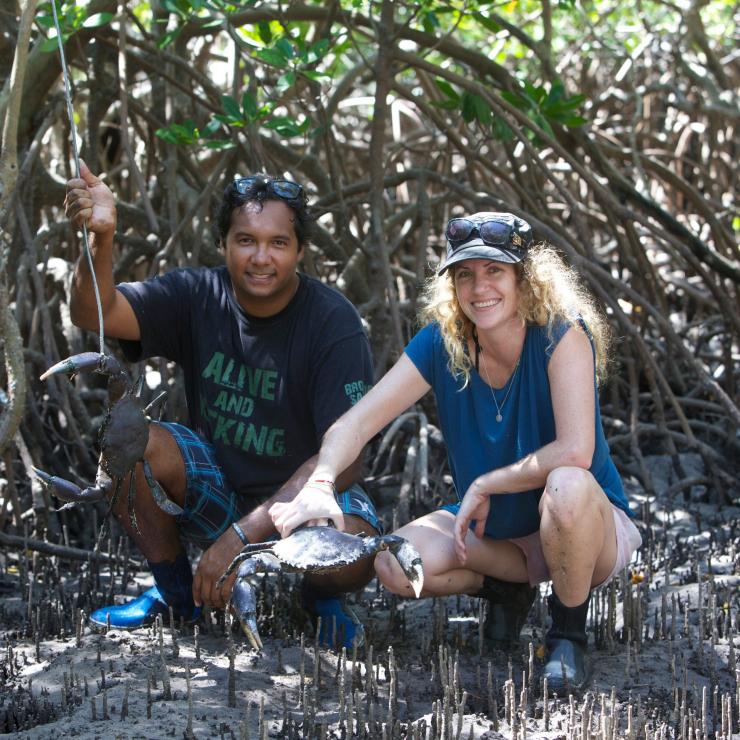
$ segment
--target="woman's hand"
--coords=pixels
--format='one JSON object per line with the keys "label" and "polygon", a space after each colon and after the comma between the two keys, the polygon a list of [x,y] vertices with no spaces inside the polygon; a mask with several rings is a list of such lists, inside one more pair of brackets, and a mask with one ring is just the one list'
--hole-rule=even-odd
{"label": "woman's hand", "polygon": [[336,528],[343,531],[345,526],[343,514],[337,503],[334,495],[335,489],[332,481],[309,479],[292,501],[287,503],[274,503],[268,511],[275,527],[282,537],[286,537],[295,529],[305,523],[311,524],[326,524],[328,519],[332,520]]}
{"label": "woman's hand", "polygon": [[490,495],[484,491],[476,479],[470,486],[462,500],[454,525],[455,551],[461,564],[465,566],[467,555],[465,541],[471,522],[475,519],[474,535],[480,539],[484,536],[484,529],[490,508]]}

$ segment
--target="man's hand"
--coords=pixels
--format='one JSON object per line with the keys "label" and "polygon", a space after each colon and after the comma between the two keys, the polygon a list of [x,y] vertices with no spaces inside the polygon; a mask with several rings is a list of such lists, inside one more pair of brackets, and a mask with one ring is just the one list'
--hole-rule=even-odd
{"label": "man's hand", "polygon": [[479,539],[483,537],[485,524],[490,508],[490,495],[483,490],[475,480],[470,486],[463,499],[454,523],[455,550],[461,564],[465,565],[467,558],[465,540],[472,520],[476,521],[474,532]]}
{"label": "man's hand", "polygon": [[204,553],[195,572],[193,584],[193,599],[197,606],[207,605],[216,608],[226,608],[236,577],[236,571],[226,580],[221,588],[216,587],[217,582],[229,565],[244,547],[239,537],[230,526]]}
{"label": "man's hand", "polygon": [[107,185],[92,173],[82,160],[80,166],[81,178],[70,179],[67,183],[67,194],[64,202],[66,214],[76,228],[81,228],[85,223],[89,231],[100,236],[108,236],[112,238],[116,227],[117,217],[115,197]]}
{"label": "man's hand", "polygon": [[276,528],[282,537],[286,537],[295,529],[305,523],[312,524],[326,524],[326,520],[331,519],[338,530],[344,531],[345,526],[343,513],[337,503],[334,494],[334,487],[331,483],[315,481],[310,479],[291,502],[285,503],[275,503],[270,508],[269,513]]}

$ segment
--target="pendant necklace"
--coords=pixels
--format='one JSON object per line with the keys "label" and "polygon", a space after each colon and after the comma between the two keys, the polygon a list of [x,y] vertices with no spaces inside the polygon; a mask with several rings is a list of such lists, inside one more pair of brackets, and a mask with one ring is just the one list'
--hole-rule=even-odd
{"label": "pendant necklace", "polygon": [[[521,354],[520,354],[513,372],[507,383],[507,389],[503,400],[499,406],[493,387],[488,374],[485,368],[483,368],[486,380],[494,402],[497,412],[495,419],[500,424],[503,420],[502,411],[510,394],[520,364]],[[480,356],[482,349],[478,339],[477,330],[474,328],[472,332],[472,336],[476,352],[475,359],[475,365],[476,371],[480,372]]]}

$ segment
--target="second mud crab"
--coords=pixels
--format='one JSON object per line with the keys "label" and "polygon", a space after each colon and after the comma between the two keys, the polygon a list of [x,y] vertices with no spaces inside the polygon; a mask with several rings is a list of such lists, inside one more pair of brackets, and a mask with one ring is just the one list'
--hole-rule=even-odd
{"label": "second mud crab", "polygon": [[94,371],[108,376],[108,391],[110,404],[99,434],[101,453],[94,485],[82,488],[74,483],[34,468],[34,472],[56,497],[65,502],[65,506],[88,502],[97,502],[111,495],[111,509],[119,495],[123,478],[130,473],[128,496],[128,513],[132,527],[138,531],[134,509],[136,485],[136,465],[141,461],[144,474],[155,501],[162,510],[171,515],[179,515],[182,511],[181,507],[169,499],[155,478],[144,456],[149,437],[150,411],[163,400],[164,393],[145,407],[140,398],[141,382],[132,386],[125,371],[113,356],[91,352],[85,352],[65,359],[51,367],[41,376],[42,380],[59,373],[76,373],[82,371]]}
{"label": "second mud crab", "polygon": [[236,580],[231,594],[231,604],[247,637],[255,649],[261,649],[262,645],[256,621],[256,596],[254,587],[250,582],[249,577],[260,572],[310,572],[314,573],[338,569],[388,549],[396,558],[409,581],[418,599],[424,582],[422,561],[418,551],[406,540],[396,535],[365,536],[349,534],[327,526],[312,526],[299,529],[284,539],[247,545],[232,562],[219,580],[218,585],[222,585],[226,578],[238,568]]}

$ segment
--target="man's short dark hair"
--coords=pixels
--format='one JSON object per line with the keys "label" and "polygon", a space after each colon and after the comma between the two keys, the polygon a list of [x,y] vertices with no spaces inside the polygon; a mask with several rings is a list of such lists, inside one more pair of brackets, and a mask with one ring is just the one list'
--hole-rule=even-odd
{"label": "man's short dark hair", "polygon": [[293,225],[300,249],[308,245],[311,237],[314,218],[309,209],[305,192],[302,187],[298,196],[294,198],[289,198],[279,195],[273,188],[272,183],[283,179],[268,175],[259,174],[253,178],[242,178],[242,180],[254,180],[245,186],[237,187],[238,179],[233,181],[225,188],[222,200],[216,215],[216,224],[220,245],[224,245],[230,227],[234,211],[249,203],[256,203],[263,204],[267,201],[278,201],[283,202],[294,212]]}

